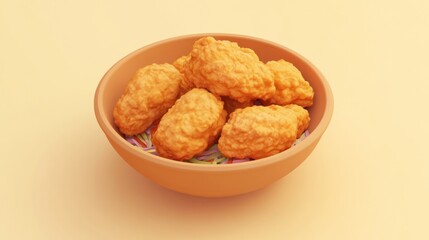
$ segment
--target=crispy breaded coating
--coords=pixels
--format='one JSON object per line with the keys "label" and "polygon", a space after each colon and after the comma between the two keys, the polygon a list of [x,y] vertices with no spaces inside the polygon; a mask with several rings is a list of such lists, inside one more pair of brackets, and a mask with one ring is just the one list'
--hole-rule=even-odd
{"label": "crispy breaded coating", "polygon": [[153,142],[160,155],[164,157],[176,160],[187,160],[201,153],[213,144],[217,139],[225,122],[226,112],[223,108],[223,102],[216,96],[204,89],[194,88],[182,96],[177,101],[161,119],[157,129],[153,136]]}
{"label": "crispy breaded coating", "polygon": [[292,146],[297,136],[297,117],[293,110],[276,105],[268,106],[253,106],[242,109],[238,109],[230,115],[228,122],[224,126],[218,144],[218,148],[225,157],[234,158],[248,158],[257,159],[273,155],[285,150]]}
{"label": "crispy breaded coating", "polygon": [[205,37],[198,40],[194,43],[190,58],[185,68],[185,77],[195,84],[196,87],[205,88],[211,92],[220,96],[227,96],[240,102],[247,102],[254,99],[268,99],[275,91],[273,76],[266,66],[259,59],[253,50],[246,48],[241,48],[237,43],[224,40],[217,40],[212,37]]}
{"label": "crispy breaded coating", "polygon": [[308,111],[304,108],[298,105],[294,104],[290,104],[283,107],[293,110],[297,118],[297,126],[298,130],[297,134],[297,138],[299,138],[302,134],[309,126],[310,120],[310,116]]}
{"label": "crispy breaded coating", "polygon": [[176,67],[176,68],[179,72],[184,73],[184,70],[186,65],[190,58],[190,54],[186,55],[180,57],[173,62],[173,66]]}
{"label": "crispy breaded coating", "polygon": [[272,73],[273,73],[274,77],[274,81],[276,90],[274,95],[270,98],[264,101],[264,104],[268,105],[271,104],[284,105],[291,104],[295,104],[299,105],[303,107],[310,107],[313,103],[313,99],[314,93],[312,88],[308,82],[304,79],[301,73],[293,64],[282,59],[277,61],[270,61],[265,64]]}
{"label": "crispy breaded coating", "polygon": [[254,102],[251,100],[244,102],[239,102],[228,97],[225,96],[221,98],[224,103],[224,109],[228,112],[226,113],[230,114],[236,110],[236,109],[248,107],[254,105]]}
{"label": "crispy breaded coating", "polygon": [[138,134],[144,131],[156,120],[162,117],[167,111],[174,104],[178,97],[180,81],[183,81],[183,76],[172,64],[152,64],[138,70],[128,84],[123,95],[118,100],[114,109],[113,114],[114,121],[120,131],[126,135],[133,135]]}
{"label": "crispy breaded coating", "polygon": [[[186,67],[186,65],[191,57],[190,54],[182,56],[176,60],[173,64],[183,75]],[[185,75],[184,77],[180,84],[180,92],[179,94],[180,96],[184,94],[195,87],[195,85],[189,80],[188,80]]]}

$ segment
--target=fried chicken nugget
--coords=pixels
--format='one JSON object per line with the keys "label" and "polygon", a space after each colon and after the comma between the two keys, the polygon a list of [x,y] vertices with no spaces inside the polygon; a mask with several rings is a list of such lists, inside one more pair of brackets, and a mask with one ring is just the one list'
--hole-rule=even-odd
{"label": "fried chicken nugget", "polygon": [[161,156],[179,161],[190,159],[199,154],[212,145],[217,140],[226,119],[226,112],[223,108],[223,103],[220,98],[212,94],[204,89],[194,88],[182,96],[177,101],[161,119],[157,129],[153,136],[152,140],[157,150]]}
{"label": "fried chicken nugget", "polygon": [[174,104],[178,97],[179,91],[179,83],[183,80],[183,76],[172,64],[152,64],[138,70],[128,84],[123,95],[119,99],[116,104],[113,113],[114,121],[120,131],[126,135],[133,135],[138,134],[144,131],[156,120],[162,117],[167,111]]}
{"label": "fried chicken nugget", "polygon": [[282,59],[277,61],[270,61],[265,64],[274,75],[274,81],[276,90],[274,95],[270,98],[263,102],[267,105],[274,104],[280,105],[295,104],[299,105],[303,107],[310,107],[313,103],[313,99],[314,93],[312,88],[308,82],[304,79],[301,73],[293,64]]}
{"label": "fried chicken nugget", "polygon": [[218,144],[219,151],[226,157],[231,158],[248,158],[257,159],[273,155],[290,148],[296,139],[298,130],[298,118],[294,110],[276,105],[268,106],[255,106],[239,109],[232,113],[228,121],[224,126]]}
{"label": "fried chicken nugget", "polygon": [[297,126],[298,130],[297,133],[297,138],[299,138],[302,134],[309,126],[310,120],[310,116],[308,111],[302,107],[298,105],[294,104],[290,104],[283,107],[293,110],[297,118]]}
{"label": "fried chicken nugget", "polygon": [[273,75],[264,64],[259,59],[253,50],[246,48],[241,48],[237,43],[224,40],[217,40],[212,37],[205,37],[196,41],[193,46],[188,63],[185,68],[185,76],[198,87],[207,89],[211,92],[220,96],[227,96],[240,102],[246,102],[255,99],[268,99],[275,91]]}
{"label": "fried chicken nugget", "polygon": [[[175,61],[173,63],[177,70],[178,69],[180,73],[184,74],[186,66],[186,65],[191,57],[189,53],[188,55],[185,55],[179,58]],[[180,92],[179,94],[180,96],[184,94],[195,87],[195,85],[189,80],[188,80],[185,75],[184,77],[180,84]]]}

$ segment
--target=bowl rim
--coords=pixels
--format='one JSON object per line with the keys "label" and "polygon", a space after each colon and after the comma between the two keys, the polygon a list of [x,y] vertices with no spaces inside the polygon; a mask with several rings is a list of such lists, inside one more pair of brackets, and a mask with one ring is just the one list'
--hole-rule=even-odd
{"label": "bowl rim", "polygon": [[[138,49],[128,54],[113,65],[104,75],[101,79],[97,87],[94,97],[94,111],[98,122],[102,130],[109,140],[113,141],[123,149],[140,159],[152,162],[154,164],[166,167],[180,169],[190,171],[222,172],[229,171],[238,171],[270,165],[283,160],[283,159],[292,157],[298,154],[314,143],[317,142],[326,130],[332,118],[334,105],[333,94],[329,84],[321,72],[307,59],[298,53],[280,44],[264,39],[247,35],[224,33],[199,33],[197,34],[190,34],[172,37],[149,44]],[[212,36],[216,38],[242,38],[265,43],[285,50],[291,53],[313,69],[315,73],[320,79],[324,90],[326,94],[326,101],[325,110],[319,123],[311,133],[301,142],[295,146],[277,154],[267,157],[252,161],[233,164],[196,164],[168,159],[147,152],[134,146],[125,140],[109,123],[107,117],[106,109],[104,109],[102,100],[108,80],[116,69],[129,59],[137,55],[141,52],[158,45],[179,40],[191,38],[199,38],[206,36]]]}

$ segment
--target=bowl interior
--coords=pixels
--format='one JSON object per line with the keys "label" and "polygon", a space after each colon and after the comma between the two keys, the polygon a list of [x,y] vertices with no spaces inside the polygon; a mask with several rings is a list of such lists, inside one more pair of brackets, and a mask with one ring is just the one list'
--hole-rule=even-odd
{"label": "bowl interior", "polygon": [[[272,42],[252,37],[236,35],[220,34],[199,34],[173,38],[161,41],[147,46],[137,50],[123,58],[110,69],[106,74],[101,83],[103,90],[98,93],[102,96],[98,96],[101,101],[101,105],[98,110],[100,115],[107,120],[108,128],[112,128],[116,131],[117,137],[121,136],[113,121],[112,113],[116,102],[123,92],[128,82],[136,71],[140,68],[153,63],[172,63],[179,57],[189,53],[195,40],[208,35],[213,36],[217,39],[237,42],[241,47],[245,47],[253,49],[263,62],[275,60],[283,59],[292,63],[300,70],[306,80],[310,83],[314,90],[315,94],[313,107],[308,108],[311,119],[309,128],[310,136],[322,120],[332,97],[329,98],[330,90],[322,75],[311,63],[301,56],[293,51],[285,47]],[[324,128],[326,128],[330,118],[326,121]],[[322,129],[321,135],[325,129]]]}

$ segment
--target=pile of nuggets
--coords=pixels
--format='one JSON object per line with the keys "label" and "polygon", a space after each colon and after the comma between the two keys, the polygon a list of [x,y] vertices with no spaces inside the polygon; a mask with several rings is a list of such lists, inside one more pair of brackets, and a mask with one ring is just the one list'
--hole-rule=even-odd
{"label": "pile of nuggets", "polygon": [[196,40],[189,54],[181,57],[172,64],[152,64],[139,69],[129,82],[123,94],[117,102],[113,112],[114,122],[122,133],[129,136],[142,133],[155,122],[159,122],[151,140],[160,156],[175,160],[184,161],[197,156],[216,143],[220,152],[227,158],[243,158],[258,159],[270,156],[290,148],[294,142],[309,127],[310,117],[306,108],[313,104],[313,89],[294,65],[284,60],[262,62],[252,49],[240,47],[237,43],[225,40],[218,40],[209,36]]}

